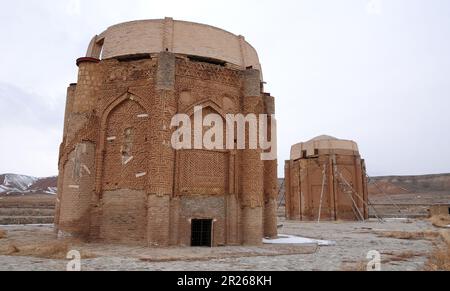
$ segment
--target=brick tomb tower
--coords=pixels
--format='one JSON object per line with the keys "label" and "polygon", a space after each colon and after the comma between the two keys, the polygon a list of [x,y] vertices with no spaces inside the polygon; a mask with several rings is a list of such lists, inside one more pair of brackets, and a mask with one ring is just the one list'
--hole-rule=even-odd
{"label": "brick tomb tower", "polygon": [[261,68],[256,51],[244,38],[214,27],[167,18],[162,20],[134,21],[113,26],[91,40],[86,56],[77,60],[79,69],[78,82],[68,87],[63,141],[60,148],[57,210],[55,224],[58,235],[75,237],[87,240],[154,246],[193,246],[260,245],[263,237],[277,236],[276,206],[277,186],[277,160],[261,160],[262,149],[209,150],[204,148],[175,150],[171,143],[175,128],[170,125],[176,113],[194,117],[196,108],[203,107],[203,114],[215,113],[225,120],[228,114],[274,114],[274,98],[263,91]]}
{"label": "brick tomb tower", "polygon": [[287,219],[307,221],[364,220],[368,218],[368,190],[365,161],[360,157],[358,146],[355,142],[347,140],[341,140],[328,136],[320,136],[310,141],[292,146],[291,160],[286,161],[285,167],[286,189],[286,215]]}

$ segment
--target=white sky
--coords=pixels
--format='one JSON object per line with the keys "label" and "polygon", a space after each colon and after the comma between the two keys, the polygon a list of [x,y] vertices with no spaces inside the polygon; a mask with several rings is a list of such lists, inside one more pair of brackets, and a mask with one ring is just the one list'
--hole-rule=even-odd
{"label": "white sky", "polygon": [[56,175],[59,144],[61,140],[66,88],[69,83],[76,82],[77,70],[75,60],[84,54],[92,36],[117,23],[130,20],[169,17],[213,25],[244,36],[258,50],[269,92],[276,97],[279,126],[279,155],[280,175],[283,175],[284,160],[288,159],[291,145],[324,134],[357,141],[371,175],[450,173],[450,1],[446,0],[254,0],[127,1],[109,0],[17,0],[1,2],[0,13],[0,173],[18,173],[39,176]]}

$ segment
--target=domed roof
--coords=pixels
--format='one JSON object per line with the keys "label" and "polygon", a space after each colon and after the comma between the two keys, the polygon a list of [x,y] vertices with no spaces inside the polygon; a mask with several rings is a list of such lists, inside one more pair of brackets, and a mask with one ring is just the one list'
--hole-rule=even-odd
{"label": "domed roof", "polygon": [[344,140],[336,138],[331,136],[325,135],[321,135],[306,142],[300,143],[293,146],[291,150],[291,160],[296,160],[300,159],[304,157],[305,150],[307,157],[316,155],[316,150],[326,150],[330,151],[341,150],[347,151],[353,153],[359,153],[359,149],[357,143],[353,141],[349,140]]}
{"label": "domed roof", "polygon": [[222,29],[207,25],[190,22],[173,20],[172,18],[164,18],[166,19],[145,20],[135,21],[118,24],[110,27],[102,33],[94,37],[88,48],[87,57],[107,59],[126,55],[159,53],[163,51],[167,51],[183,55],[203,57],[222,61],[239,66],[243,68],[252,67],[261,71],[258,55],[255,49],[247,42],[243,36],[238,36]]}
{"label": "domed roof", "polygon": [[317,141],[332,140],[338,140],[337,138],[330,136],[326,135],[323,135],[316,137],[310,140],[309,142]]}

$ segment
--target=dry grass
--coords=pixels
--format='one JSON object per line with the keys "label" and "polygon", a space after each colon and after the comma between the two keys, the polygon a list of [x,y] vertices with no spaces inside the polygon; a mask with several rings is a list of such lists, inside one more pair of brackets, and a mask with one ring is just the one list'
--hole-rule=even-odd
{"label": "dry grass", "polygon": [[425,266],[425,271],[450,271],[450,231],[441,231],[441,237],[443,241],[442,246],[437,246],[435,250],[431,253]]}
{"label": "dry grass", "polygon": [[0,229],[0,239],[3,239],[7,237],[7,232],[4,230]]}
{"label": "dry grass", "polygon": [[[77,244],[79,247],[79,242],[72,240],[53,240],[45,243],[25,244],[20,245],[15,243],[10,243],[4,246],[0,247],[0,255],[15,256],[28,257],[32,257],[50,259],[66,259],[67,253],[73,249],[77,249]],[[81,251],[82,258],[86,259],[91,258],[95,258],[96,255],[85,251]]]}
{"label": "dry grass", "polygon": [[367,265],[368,263],[364,261],[362,261],[358,262],[349,264],[345,264],[342,268],[341,271],[346,272],[366,272],[367,270]]}
{"label": "dry grass", "polygon": [[450,216],[446,215],[442,215],[438,216],[434,216],[430,218],[430,222],[435,226],[438,227],[448,227],[450,224]]}
{"label": "dry grass", "polygon": [[425,271],[450,271],[450,249],[448,246],[444,249],[436,249],[429,257],[427,262],[425,266]]}
{"label": "dry grass", "polygon": [[444,230],[440,232],[441,238],[443,239],[444,243],[447,243],[445,244],[450,245],[450,230]]}
{"label": "dry grass", "polygon": [[383,259],[382,263],[385,264],[387,264],[393,262],[405,262],[417,257],[422,257],[426,255],[423,253],[419,253],[411,251],[406,251],[408,252],[397,253],[393,252],[389,253],[382,253],[383,257],[386,257],[387,255],[387,258]]}
{"label": "dry grass", "polygon": [[381,231],[375,233],[380,237],[399,239],[406,240],[433,240],[438,239],[440,235],[439,232],[429,231],[414,232],[394,231]]}
{"label": "dry grass", "polygon": [[[406,262],[410,260],[418,257],[422,257],[427,256],[423,253],[419,253],[411,251],[398,253],[394,252],[386,252],[382,253],[382,266],[386,264],[398,262]],[[368,271],[367,270],[368,261],[360,261],[358,262],[350,263],[346,263],[341,269],[341,271],[360,272]]]}
{"label": "dry grass", "polygon": [[338,220],[332,221],[331,222],[331,223],[336,224],[343,224],[348,223],[346,221],[339,219]]}
{"label": "dry grass", "polygon": [[24,217],[31,216],[45,216],[49,217],[50,216],[54,216],[55,212],[54,209],[50,209],[30,208],[0,208],[0,216],[20,216]]}

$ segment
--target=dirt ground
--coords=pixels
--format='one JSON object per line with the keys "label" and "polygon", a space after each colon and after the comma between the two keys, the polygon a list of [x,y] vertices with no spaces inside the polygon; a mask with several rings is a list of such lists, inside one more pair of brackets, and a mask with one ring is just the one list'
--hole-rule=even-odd
{"label": "dirt ground", "polygon": [[[140,247],[98,244],[85,244],[74,241],[67,250],[76,250],[88,256],[81,261],[82,270],[127,270],[202,271],[283,271],[310,270],[358,270],[368,262],[367,255],[369,251],[377,251],[381,254],[382,270],[392,271],[397,270],[411,271],[423,269],[428,256],[439,239],[439,229],[432,226],[430,222],[418,220],[391,220],[382,224],[377,221],[371,221],[363,223],[304,223],[288,221],[280,221],[284,226],[280,229],[280,233],[324,240],[331,240],[336,242],[335,246],[318,247],[317,245],[266,245],[259,247],[186,248],[160,248],[152,249]],[[15,270],[41,270],[64,271],[69,261],[63,255],[55,259],[44,258],[43,254],[23,253],[19,251],[24,245],[44,246],[55,242],[52,225],[29,225],[27,226],[1,226],[7,233],[5,238],[0,240],[0,270],[10,271]],[[16,252],[11,251],[11,247],[16,248]],[[427,233],[419,237],[418,233]],[[392,234],[401,233],[402,236]]]}

